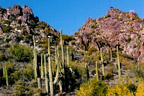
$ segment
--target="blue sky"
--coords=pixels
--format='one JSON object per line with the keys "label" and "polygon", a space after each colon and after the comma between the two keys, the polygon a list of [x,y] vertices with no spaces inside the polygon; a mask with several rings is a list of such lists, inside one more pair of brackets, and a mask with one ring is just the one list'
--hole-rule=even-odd
{"label": "blue sky", "polygon": [[134,10],[138,15],[138,16],[143,18],[144,16],[144,0],[0,0],[0,6],[4,8],[11,7],[15,4],[19,4],[21,6],[25,4],[31,8],[32,9],[35,16],[38,16],[41,21],[45,21],[46,22],[56,29],[58,30],[62,29],[64,34],[66,34],[70,35],[75,33],[76,31],[77,33],[78,28],[83,26],[84,22],[89,18],[87,17],[97,18],[105,15],[110,8],[112,6],[121,10],[121,11],[125,11]]}

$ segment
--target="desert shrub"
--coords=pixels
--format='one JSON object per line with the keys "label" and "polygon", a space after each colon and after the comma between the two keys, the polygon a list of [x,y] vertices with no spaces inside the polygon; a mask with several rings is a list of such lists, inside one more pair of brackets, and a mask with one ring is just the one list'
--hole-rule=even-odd
{"label": "desert shrub", "polygon": [[34,73],[32,69],[33,69],[32,65],[25,64],[25,68],[23,68],[19,71],[23,74],[23,77],[24,79],[29,81],[33,79],[34,77]]}
{"label": "desert shrub", "polygon": [[107,92],[107,87],[105,82],[101,82],[96,80],[97,79],[93,79],[87,83],[83,83],[80,87],[81,88],[77,91],[76,92],[76,96],[105,96]]}
{"label": "desert shrub", "polygon": [[103,79],[110,80],[114,79],[114,77],[113,73],[109,72],[110,73],[105,73],[103,77]]}
{"label": "desert shrub", "polygon": [[33,95],[36,96],[43,96],[44,91],[40,88],[37,88],[33,90]]}
{"label": "desert shrub", "polygon": [[131,71],[135,76],[140,78],[144,78],[144,67],[143,63],[142,63],[132,66]]}
{"label": "desert shrub", "polygon": [[118,83],[116,87],[108,88],[107,92],[107,96],[134,96],[134,93],[129,91],[129,90],[126,85]]}
{"label": "desert shrub", "polygon": [[28,46],[15,43],[14,44],[10,46],[11,47],[7,49],[6,55],[9,59],[13,59],[20,62],[30,62],[32,59],[33,58],[32,49]]}
{"label": "desert shrub", "polygon": [[75,39],[74,38],[72,35],[70,36],[63,34],[62,36],[63,40],[68,42]]}
{"label": "desert shrub", "polygon": [[38,87],[37,82],[35,80],[30,83],[30,87],[36,87],[34,88]]}
{"label": "desert shrub", "polygon": [[2,25],[2,29],[4,33],[6,33],[11,32],[9,31],[13,28],[12,27],[4,25]]}
{"label": "desert shrub", "polygon": [[18,80],[14,86],[14,96],[32,96],[32,90],[30,90],[30,89],[26,84],[24,81],[19,80],[19,82]]}

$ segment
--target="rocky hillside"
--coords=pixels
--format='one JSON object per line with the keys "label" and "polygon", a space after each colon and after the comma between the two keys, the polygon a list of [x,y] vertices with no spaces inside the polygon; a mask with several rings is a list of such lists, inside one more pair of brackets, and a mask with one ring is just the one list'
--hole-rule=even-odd
{"label": "rocky hillside", "polygon": [[125,53],[133,57],[135,58],[133,59],[140,61],[144,61],[144,20],[143,18],[139,18],[137,14],[133,12],[123,12],[118,9],[112,8],[110,8],[110,9],[106,15],[100,18],[95,19],[89,18],[88,19],[84,24],[83,27],[79,28],[78,32],[76,34],[75,32],[76,45],[82,48],[84,44],[88,50],[91,49],[95,49],[100,50],[98,49],[103,48],[103,50],[108,51],[108,48],[112,48],[114,50],[118,44],[118,46],[120,46],[122,53]]}
{"label": "rocky hillside", "polygon": [[5,9],[4,8],[0,8],[0,48],[1,50],[5,49],[11,45],[13,43],[27,44],[31,46],[33,45],[32,42],[32,36],[35,35],[36,41],[36,43],[39,43],[37,47],[38,50],[47,50],[45,49],[47,46],[47,38],[48,36],[51,37],[51,41],[52,41],[54,45],[58,39],[59,35],[59,32],[53,28],[48,24],[42,21],[39,21],[39,18],[37,16],[35,17],[30,7],[23,5],[23,7],[22,7],[18,5],[14,5],[13,8],[9,8]]}

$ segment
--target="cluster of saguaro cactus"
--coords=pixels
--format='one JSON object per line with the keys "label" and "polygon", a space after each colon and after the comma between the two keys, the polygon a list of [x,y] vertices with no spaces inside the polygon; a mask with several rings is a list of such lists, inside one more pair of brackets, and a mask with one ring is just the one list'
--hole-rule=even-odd
{"label": "cluster of saguaro cactus", "polygon": [[[62,86],[64,86],[64,87],[67,86],[66,83],[67,85],[66,80],[66,73],[65,75],[66,70],[65,69],[69,67],[69,49],[67,46],[67,52],[66,50],[67,56],[67,64],[65,65],[64,51],[63,46],[62,31],[60,31],[60,36],[61,52],[62,60],[60,61],[59,49],[58,45],[57,48],[55,50],[55,57],[56,73],[54,79],[53,77],[54,75],[52,71],[51,53],[50,52],[50,40],[48,37],[48,63],[47,65],[46,55],[41,54],[41,79],[45,79],[45,84],[46,92],[49,93],[49,91],[50,91],[50,95],[53,96],[54,96],[54,84],[58,84],[59,85],[59,89],[61,93],[63,91],[63,87]],[[38,67],[37,62],[37,55],[36,50],[35,39],[33,35],[33,41],[34,45],[33,52],[34,57],[33,62],[33,67],[34,69],[35,81],[38,77],[38,71],[37,73],[38,69],[37,71]],[[44,67],[43,64],[43,60],[44,62]],[[50,88],[50,90],[48,89]],[[64,79],[61,79],[62,78]]]}

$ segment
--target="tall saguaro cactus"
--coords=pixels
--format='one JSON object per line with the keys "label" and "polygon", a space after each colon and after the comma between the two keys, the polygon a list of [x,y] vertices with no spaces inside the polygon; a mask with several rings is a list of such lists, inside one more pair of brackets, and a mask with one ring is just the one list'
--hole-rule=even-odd
{"label": "tall saguaro cactus", "polygon": [[96,78],[98,82],[99,80],[98,69],[97,62],[97,60],[95,64],[96,64]]}
{"label": "tall saguaro cactus", "polygon": [[120,63],[119,52],[118,45],[117,48],[117,60],[118,68],[119,80],[121,77],[121,72]]}
{"label": "tall saguaro cactus", "polygon": [[104,70],[104,66],[103,57],[102,48],[100,48],[100,54],[101,58],[102,70],[102,74],[104,75],[105,74]]}
{"label": "tall saguaro cactus", "polygon": [[45,77],[45,84],[47,94],[49,92],[48,85],[49,87],[48,80],[48,75],[47,68],[46,59],[46,55],[44,55],[44,65]]}
{"label": "tall saguaro cactus", "polygon": [[33,59],[33,64],[34,72],[35,80],[37,80],[37,55],[36,50],[35,37],[33,35],[33,42],[34,46],[33,51],[34,58]]}
{"label": "tall saguaro cactus", "polygon": [[86,76],[88,82],[89,79],[89,69],[87,63],[85,64]]}
{"label": "tall saguaro cactus", "polygon": [[112,49],[110,47],[109,50],[110,54],[109,52],[110,56],[110,61],[114,60],[113,59],[112,54]]}
{"label": "tall saguaro cactus", "polygon": [[6,66],[4,67],[3,68],[3,74],[6,79],[6,84],[8,89],[9,84],[8,75],[8,74]]}
{"label": "tall saguaro cactus", "polygon": [[69,66],[69,49],[67,45],[67,66]]}
{"label": "tall saguaro cactus", "polygon": [[60,38],[61,50],[62,54],[61,52],[62,56],[62,65],[64,65],[64,56],[63,43],[62,34],[62,30],[60,30]]}
{"label": "tall saguaro cactus", "polygon": [[41,54],[41,79],[45,78],[44,77],[44,73],[43,66],[43,54]]}
{"label": "tall saguaro cactus", "polygon": [[50,51],[50,40],[48,38],[48,60],[49,72],[50,85],[50,92],[51,96],[54,96],[53,85],[53,81],[52,68],[51,64]]}

